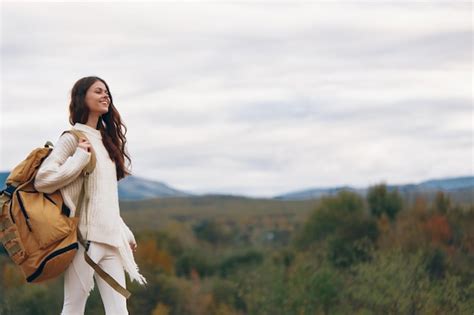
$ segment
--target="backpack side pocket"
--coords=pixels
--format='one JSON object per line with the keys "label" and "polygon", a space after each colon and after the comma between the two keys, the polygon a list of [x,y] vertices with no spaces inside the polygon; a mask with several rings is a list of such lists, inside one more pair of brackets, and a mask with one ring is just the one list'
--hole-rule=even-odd
{"label": "backpack side pocket", "polygon": [[[10,216],[9,217],[8,211],[2,211],[0,215],[0,240],[3,246],[12,260],[15,264],[20,265],[28,256],[21,240],[18,229]],[[3,205],[6,210],[11,204],[11,200]]]}

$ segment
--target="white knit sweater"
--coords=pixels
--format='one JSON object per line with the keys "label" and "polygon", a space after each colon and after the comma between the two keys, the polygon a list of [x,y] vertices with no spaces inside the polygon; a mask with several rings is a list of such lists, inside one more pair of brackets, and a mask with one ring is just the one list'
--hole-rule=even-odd
{"label": "white knit sweater", "polygon": [[[124,267],[131,279],[135,280],[141,284],[145,284],[146,280],[139,272],[132,253],[129,243],[136,243],[133,233],[125,223],[120,215],[118,192],[118,185],[115,164],[110,158],[102,140],[101,131],[84,124],[76,123],[73,128],[84,132],[95,152],[96,158],[96,165],[94,170],[89,176],[88,184],[85,188],[89,196],[89,203],[81,208],[79,229],[83,237],[88,240],[104,243],[118,248]],[[84,178],[80,174],[90,160],[91,154],[78,146],[78,142],[72,134],[66,133],[60,136],[51,153],[41,164],[34,181],[34,187],[38,192],[51,193],[59,189],[66,205],[71,210],[70,217],[74,216]]]}

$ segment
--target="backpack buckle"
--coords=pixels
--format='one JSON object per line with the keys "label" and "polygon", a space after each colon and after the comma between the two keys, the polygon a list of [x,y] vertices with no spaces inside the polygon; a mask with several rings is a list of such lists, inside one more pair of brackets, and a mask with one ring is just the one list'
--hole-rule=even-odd
{"label": "backpack buckle", "polygon": [[16,189],[18,187],[12,186],[14,185],[7,184],[7,187],[3,190],[1,192],[6,195],[10,197],[10,199],[13,193]]}
{"label": "backpack buckle", "polygon": [[44,147],[51,148],[49,147],[54,147],[54,146],[52,142],[48,140],[45,144]]}

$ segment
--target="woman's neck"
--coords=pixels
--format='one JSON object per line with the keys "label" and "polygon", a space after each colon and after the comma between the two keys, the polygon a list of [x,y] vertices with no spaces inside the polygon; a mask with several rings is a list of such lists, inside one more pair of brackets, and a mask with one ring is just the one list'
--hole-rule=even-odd
{"label": "woman's neck", "polygon": [[99,116],[92,113],[90,113],[88,117],[88,119],[86,123],[84,123],[92,128],[97,129],[98,122]]}

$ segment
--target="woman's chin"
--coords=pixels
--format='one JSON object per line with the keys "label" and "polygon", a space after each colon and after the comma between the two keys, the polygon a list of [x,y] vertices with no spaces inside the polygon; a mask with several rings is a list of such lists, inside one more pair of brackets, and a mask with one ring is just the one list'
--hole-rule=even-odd
{"label": "woman's chin", "polygon": [[92,111],[99,115],[100,116],[105,114],[108,113],[109,109],[109,107],[107,107],[102,105],[102,106],[95,107]]}

